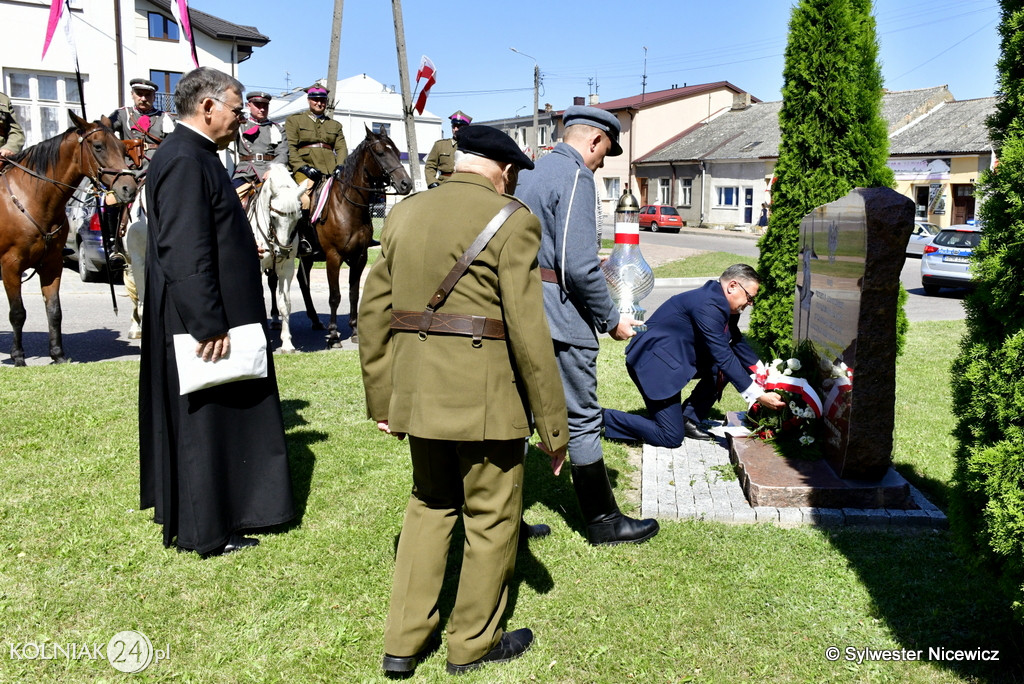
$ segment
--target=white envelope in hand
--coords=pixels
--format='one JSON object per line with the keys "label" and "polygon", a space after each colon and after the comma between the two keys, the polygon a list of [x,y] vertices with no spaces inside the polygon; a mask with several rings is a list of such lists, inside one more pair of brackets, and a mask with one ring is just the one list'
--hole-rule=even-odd
{"label": "white envelope in hand", "polygon": [[189,334],[172,335],[181,395],[222,384],[243,380],[267,377],[267,339],[261,323],[253,323],[231,328],[228,332],[230,348],[228,355],[215,362],[207,362],[195,354],[199,342]]}

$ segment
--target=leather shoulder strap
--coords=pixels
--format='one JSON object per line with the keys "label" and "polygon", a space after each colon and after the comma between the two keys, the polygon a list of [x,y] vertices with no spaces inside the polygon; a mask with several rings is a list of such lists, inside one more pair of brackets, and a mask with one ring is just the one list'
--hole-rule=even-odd
{"label": "leather shoulder strap", "polygon": [[472,262],[478,256],[501,227],[516,210],[525,207],[517,200],[512,200],[505,205],[487,224],[473,242],[461,256],[427,303],[420,324],[420,332],[425,333],[429,330],[432,316],[435,309],[441,305]]}

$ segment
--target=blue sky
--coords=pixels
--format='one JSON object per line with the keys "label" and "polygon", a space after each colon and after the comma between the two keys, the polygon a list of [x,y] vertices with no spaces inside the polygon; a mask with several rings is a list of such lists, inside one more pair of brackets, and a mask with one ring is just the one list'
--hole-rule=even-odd
{"label": "blue sky", "polygon": [[[686,84],[727,81],[763,100],[779,100],[790,6],[786,0],[647,0],[638,3],[591,0],[587,3],[522,0],[516,3],[444,3],[403,0],[404,23],[411,82],[422,54],[431,57],[439,73],[426,107],[443,118],[459,108],[479,120],[528,115],[532,108],[534,59],[540,67],[543,83],[539,102],[563,110],[574,98],[596,91],[603,102],[641,93],[646,53],[647,93]],[[947,85],[958,100],[994,95],[999,13],[997,0],[934,0],[928,4],[901,0],[875,0],[875,12],[885,86],[893,91]],[[275,92],[306,85],[326,75],[333,7],[332,0],[286,3],[275,0],[190,0],[191,6],[236,23],[255,26],[272,41],[240,66],[239,75],[247,87]],[[399,85],[391,2],[384,0],[349,0],[344,7],[338,78],[364,73],[387,85]],[[533,59],[511,52],[513,46]]]}

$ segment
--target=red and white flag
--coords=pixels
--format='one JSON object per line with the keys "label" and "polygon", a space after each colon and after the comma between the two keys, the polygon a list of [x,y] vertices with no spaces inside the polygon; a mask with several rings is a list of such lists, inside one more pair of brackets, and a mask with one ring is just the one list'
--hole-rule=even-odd
{"label": "red and white flag", "polygon": [[419,88],[419,84],[422,79],[426,79],[416,101],[414,108],[418,114],[422,114],[424,110],[429,92],[431,88],[436,82],[436,70],[433,63],[425,54],[421,59],[420,67],[417,72],[416,81],[417,88]]}
{"label": "red and white flag", "polygon": [[173,16],[180,29],[181,37],[188,42],[182,45],[187,45],[187,49],[192,61],[196,68],[199,68],[195,42],[190,20],[188,0],[171,0],[170,4]]}

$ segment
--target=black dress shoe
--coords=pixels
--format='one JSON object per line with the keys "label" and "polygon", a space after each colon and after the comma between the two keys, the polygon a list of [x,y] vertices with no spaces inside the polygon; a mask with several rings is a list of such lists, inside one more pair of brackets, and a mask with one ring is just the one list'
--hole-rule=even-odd
{"label": "black dress shoe", "polygon": [[521,520],[520,533],[520,540],[532,539],[545,537],[551,534],[551,528],[545,524],[541,524],[531,525],[526,523],[525,520]]}
{"label": "black dress shoe", "polygon": [[698,425],[691,420],[684,418],[684,433],[687,438],[703,441],[709,441],[713,438],[710,434],[700,429]]}
{"label": "black dress shoe", "polygon": [[431,653],[437,650],[441,642],[440,629],[436,629],[431,635],[423,649],[418,653],[412,656],[401,657],[384,654],[382,668],[387,677],[395,679],[403,679],[411,676],[419,662]]}
{"label": "black dress shoe", "polygon": [[470,663],[459,665],[454,664],[449,661],[447,665],[447,673],[452,674],[462,674],[477,669],[482,666],[491,663],[501,663],[510,661],[519,657],[529,649],[534,639],[532,631],[526,627],[510,632],[505,632],[495,647],[488,653],[479,659]]}
{"label": "black dress shoe", "polygon": [[247,537],[236,534],[232,534],[227,542],[219,553],[222,555],[259,545],[259,539]]}

